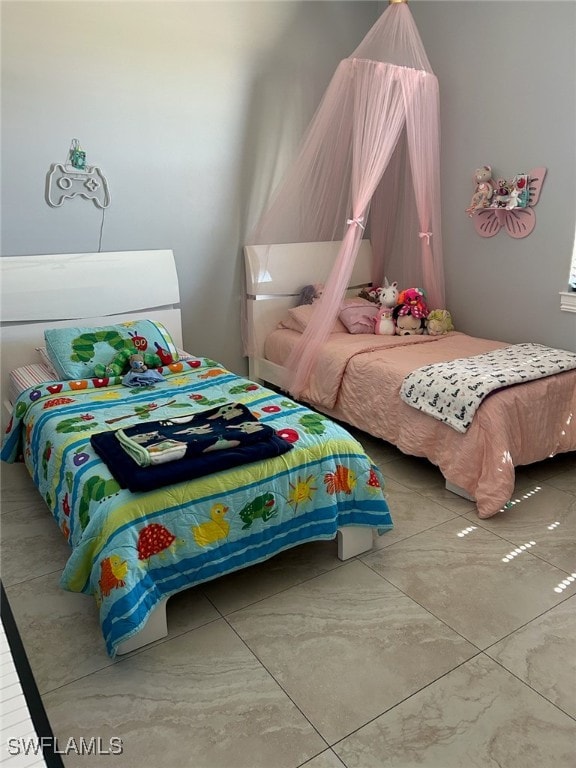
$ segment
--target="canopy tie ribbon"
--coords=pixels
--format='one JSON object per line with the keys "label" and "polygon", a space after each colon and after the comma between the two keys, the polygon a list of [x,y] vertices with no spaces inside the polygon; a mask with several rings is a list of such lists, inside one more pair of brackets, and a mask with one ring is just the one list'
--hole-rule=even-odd
{"label": "canopy tie ribbon", "polygon": [[347,225],[355,224],[360,227],[364,232],[365,228],[365,227],[363,223],[364,219],[363,217],[359,217],[355,218],[347,219]]}
{"label": "canopy tie ribbon", "polygon": [[433,233],[431,232],[420,232],[419,234],[419,238],[421,239],[426,238],[427,245],[430,245],[430,239]]}

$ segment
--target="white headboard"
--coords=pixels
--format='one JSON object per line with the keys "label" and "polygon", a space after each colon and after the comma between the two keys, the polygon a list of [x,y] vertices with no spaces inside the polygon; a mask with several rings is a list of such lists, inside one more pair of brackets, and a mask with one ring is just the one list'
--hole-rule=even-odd
{"label": "white headboard", "polygon": [[[253,340],[254,355],[249,358],[249,378],[264,380],[281,387],[286,383],[284,369],[264,359],[264,345],[267,335],[274,330],[289,308],[295,306],[296,300],[304,286],[316,283],[325,283],[340,249],[341,241],[324,242],[254,245],[244,247],[247,294],[246,320]],[[370,240],[362,240],[349,284],[349,293],[357,293],[361,287],[371,283],[372,253]]]}
{"label": "white headboard", "polygon": [[7,397],[9,371],[22,365],[40,361],[34,348],[44,346],[44,329],[62,326],[99,326],[140,318],[154,319],[164,324],[178,346],[182,347],[182,337],[178,280],[172,250],[150,250],[97,253],[56,254],[0,257],[0,301],[1,391],[3,400]]}

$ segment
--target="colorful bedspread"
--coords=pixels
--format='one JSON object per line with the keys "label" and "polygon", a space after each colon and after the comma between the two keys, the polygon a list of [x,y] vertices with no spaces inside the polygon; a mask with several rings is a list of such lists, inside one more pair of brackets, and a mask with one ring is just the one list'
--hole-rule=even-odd
{"label": "colorful bedspread", "polygon": [[[356,440],[333,422],[283,396],[239,377],[207,358],[190,358],[163,369],[164,382],[151,389],[123,387],[119,378],[44,383],[24,391],[16,402],[0,457],[8,463],[23,458],[34,481],[73,550],[60,580],[63,589],[95,595],[107,651],[114,657],[119,644],[139,632],[158,603],[181,590],[266,559],[283,550],[305,542],[334,538],[339,527],[362,525],[385,531],[393,526],[383,491],[383,478]],[[121,487],[91,447],[92,434],[204,410],[230,402],[242,403],[293,447],[286,454],[150,491],[133,493]]]}

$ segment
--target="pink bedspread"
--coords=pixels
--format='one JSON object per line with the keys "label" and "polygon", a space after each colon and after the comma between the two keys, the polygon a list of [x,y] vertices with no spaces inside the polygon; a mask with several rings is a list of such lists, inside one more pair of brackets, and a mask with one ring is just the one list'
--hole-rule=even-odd
{"label": "pink bedspread", "polygon": [[[571,371],[502,389],[489,395],[478,410],[469,429],[464,434],[402,402],[399,395],[402,380],[412,370],[432,363],[479,354],[503,347],[506,343],[472,337],[457,332],[442,336],[383,337],[370,335],[332,334],[322,351],[315,374],[303,399],[327,414],[392,443],[407,454],[426,457],[440,469],[446,480],[462,488],[475,498],[479,517],[488,518],[497,513],[513,495],[516,466],[536,462],[558,453],[576,450],[576,371]],[[299,334],[289,330],[276,330],[267,338],[266,358],[282,365]]]}

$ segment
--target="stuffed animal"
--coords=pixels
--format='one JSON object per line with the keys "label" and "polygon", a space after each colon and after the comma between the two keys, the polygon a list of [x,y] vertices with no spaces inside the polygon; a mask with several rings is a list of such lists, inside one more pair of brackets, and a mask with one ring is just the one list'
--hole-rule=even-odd
{"label": "stuffed animal", "polygon": [[398,302],[398,282],[396,281],[390,284],[385,276],[384,286],[376,289],[377,300],[381,307],[393,308]]}
{"label": "stuffed animal", "polygon": [[392,314],[393,310],[389,307],[381,306],[374,320],[374,333],[380,335],[395,335],[396,331],[396,325]]}
{"label": "stuffed animal", "polygon": [[419,288],[410,288],[402,291],[398,294],[397,305],[401,305],[400,314],[402,315],[411,314],[417,318],[426,318],[429,312],[426,302],[426,297],[424,291]]}
{"label": "stuffed animal", "polygon": [[304,286],[300,292],[296,306],[311,304],[322,295],[323,289],[323,285],[318,283],[319,284],[312,284]]}
{"label": "stuffed animal", "polygon": [[449,311],[445,309],[435,309],[430,312],[427,317],[426,324],[428,334],[434,336],[442,335],[454,330],[454,327],[451,315]]}
{"label": "stuffed animal", "polygon": [[157,382],[161,382],[165,379],[158,370],[148,368],[145,362],[144,354],[140,353],[134,353],[130,355],[129,362],[130,367],[128,371],[124,376],[122,380],[123,385],[131,388],[140,387],[147,387],[154,386]]}
{"label": "stuffed animal", "polygon": [[128,347],[119,351],[107,365],[97,363],[94,367],[94,376],[98,378],[121,376],[131,367],[131,358],[136,357],[141,358],[142,364],[147,368],[156,368],[162,365],[161,359],[158,355],[150,353],[138,353],[136,354],[133,347]]}
{"label": "stuffed animal", "polygon": [[499,178],[494,193],[493,202],[496,207],[501,208],[506,208],[510,199],[511,185],[505,178]]}
{"label": "stuffed animal", "polygon": [[408,311],[407,313],[401,314],[402,307],[408,306],[399,304],[393,310],[393,317],[396,323],[395,335],[421,335],[425,333],[425,317],[418,317]]}
{"label": "stuffed animal", "polygon": [[475,191],[472,197],[470,206],[465,210],[471,217],[476,210],[480,210],[489,206],[494,192],[494,182],[492,178],[492,170],[490,166],[483,166],[474,172]]}
{"label": "stuffed animal", "polygon": [[148,368],[144,361],[143,353],[135,353],[130,355],[129,362],[131,372],[142,373],[148,370]]}
{"label": "stuffed animal", "polygon": [[364,287],[358,292],[358,297],[365,299],[374,303],[379,303],[378,296],[378,291],[381,290],[379,287]]}

